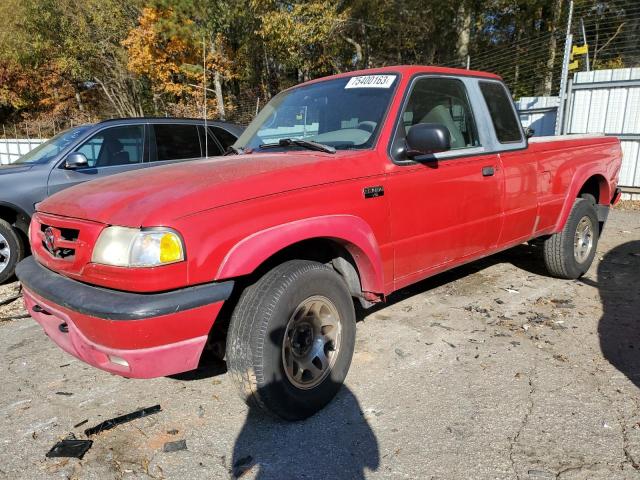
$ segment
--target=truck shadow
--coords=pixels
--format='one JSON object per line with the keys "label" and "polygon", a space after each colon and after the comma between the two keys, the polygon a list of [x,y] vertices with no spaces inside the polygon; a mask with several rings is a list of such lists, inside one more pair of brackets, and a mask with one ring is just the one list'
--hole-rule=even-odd
{"label": "truck shadow", "polygon": [[627,377],[635,385],[640,388],[640,241],[631,241],[618,246],[605,254],[598,266],[597,275],[597,283],[584,278],[584,283],[598,288],[602,303],[603,311],[598,327],[598,332],[601,350],[607,361]]}
{"label": "truck shadow", "polygon": [[347,386],[343,385],[331,403],[315,415],[303,421],[287,422],[268,416],[258,407],[250,406],[245,422],[234,444],[230,471],[232,478],[249,477],[263,480],[270,479],[278,480],[299,478],[310,479],[364,479],[366,470],[376,471],[381,463],[378,442],[357,399]]}
{"label": "truck shadow", "polygon": [[[264,480],[297,479],[364,479],[366,470],[376,471],[380,464],[378,441],[355,395],[345,384],[335,382],[332,371],[321,387],[327,391],[337,390],[337,394],[322,410],[303,420],[291,422],[269,415],[254,401],[249,402],[247,416],[234,444],[229,474],[233,478],[244,477],[245,473],[252,478]],[[258,389],[257,397],[268,397],[278,393],[288,382],[282,370],[279,376],[274,375],[270,382]],[[269,333],[270,342],[278,346],[284,335],[284,328],[277,328]]]}

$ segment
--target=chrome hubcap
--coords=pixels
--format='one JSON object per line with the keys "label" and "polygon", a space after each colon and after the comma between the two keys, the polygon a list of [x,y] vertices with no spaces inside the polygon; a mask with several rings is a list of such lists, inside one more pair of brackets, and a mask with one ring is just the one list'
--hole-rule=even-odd
{"label": "chrome hubcap", "polygon": [[583,263],[589,256],[593,247],[594,235],[594,230],[591,218],[586,216],[582,217],[577,226],[574,238],[574,254],[575,260],[579,263]]}
{"label": "chrome hubcap", "polygon": [[313,296],[303,301],[295,310],[286,327],[282,347],[282,359],[285,372],[288,379],[295,387],[302,389],[309,389],[315,387],[325,379],[331,370],[339,353],[341,329],[341,321],[335,305],[328,298],[321,296]]}
{"label": "chrome hubcap", "polygon": [[9,262],[10,256],[10,250],[9,245],[5,237],[0,233],[0,273],[4,271],[7,267]]}

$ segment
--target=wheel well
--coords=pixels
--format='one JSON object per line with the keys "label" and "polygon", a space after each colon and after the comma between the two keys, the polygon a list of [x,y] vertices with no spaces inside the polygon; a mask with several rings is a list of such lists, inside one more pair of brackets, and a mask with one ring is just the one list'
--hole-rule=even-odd
{"label": "wheel well", "polygon": [[18,212],[10,207],[4,205],[0,205],[0,219],[2,219],[13,225],[15,224],[18,217]]}
{"label": "wheel well", "polygon": [[356,263],[344,244],[330,238],[314,238],[295,243],[275,253],[256,268],[251,274],[235,279],[235,285],[231,297],[226,300],[210,332],[207,349],[213,352],[214,356],[222,358],[226,347],[226,334],[233,311],[244,289],[254,283],[267,272],[279,264],[291,260],[308,260],[330,265],[343,277],[352,296],[358,298],[363,308],[368,308],[374,304],[364,298],[361,287],[360,276]]}
{"label": "wheel well", "polygon": [[605,196],[605,193],[607,186],[606,180],[602,176],[598,175],[594,175],[587,180],[578,193],[577,197],[580,197],[584,194],[588,194],[592,195],[595,199],[597,203],[607,203]]}
{"label": "wheel well", "polygon": [[0,205],[0,219],[7,221],[11,225],[12,225],[20,238],[25,248],[25,254],[30,255],[29,243],[27,235],[23,228],[28,228],[29,222],[29,217],[8,205]]}
{"label": "wheel well", "polygon": [[[360,280],[357,266],[352,256],[344,245],[337,241],[326,238],[314,238],[295,243],[277,252],[260,264],[247,279],[252,283],[277,265],[289,260],[304,260],[313,261],[325,264],[330,264],[340,274],[344,277],[351,290],[352,295],[357,296],[361,294]],[[354,273],[358,283],[357,287],[354,285],[353,278]]]}

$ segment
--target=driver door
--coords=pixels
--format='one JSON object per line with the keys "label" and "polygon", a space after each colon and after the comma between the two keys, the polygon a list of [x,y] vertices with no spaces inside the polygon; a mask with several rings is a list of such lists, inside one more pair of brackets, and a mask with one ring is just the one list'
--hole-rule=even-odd
{"label": "driver door", "polygon": [[[502,225],[503,176],[498,155],[487,151],[483,130],[478,128],[468,90],[474,87],[473,81],[450,77],[426,76],[415,79],[401,115],[392,147],[393,163],[389,170],[387,185],[390,208],[391,228],[395,253],[394,270],[395,288],[400,288],[495,248],[498,241]],[[451,139],[451,150],[435,154],[431,160],[421,163],[415,162],[406,156],[405,134],[415,125],[420,123],[438,124],[448,128]]]}
{"label": "driver door", "polygon": [[48,194],[50,195],[79,183],[105,177],[111,175],[141,168],[145,165],[144,160],[147,154],[145,124],[140,124],[106,127],[98,132],[77,148],[75,152],[84,154],[88,161],[87,167],[75,169],[66,169],[64,159],[50,174],[48,184]]}

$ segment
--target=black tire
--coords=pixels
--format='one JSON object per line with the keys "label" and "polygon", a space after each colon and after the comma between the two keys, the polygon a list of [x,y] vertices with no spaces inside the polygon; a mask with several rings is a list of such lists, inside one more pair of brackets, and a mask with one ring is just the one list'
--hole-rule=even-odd
{"label": "black tire", "polygon": [[[4,220],[0,219],[0,284],[2,284],[12,277],[13,277],[16,265],[24,256],[24,246],[19,234],[9,223]],[[8,254],[6,253],[8,249]]]}
{"label": "black tire", "polygon": [[[333,269],[316,262],[293,260],[277,266],[263,276],[254,284],[244,290],[232,315],[227,341],[227,362],[229,371],[240,392],[241,397],[252,407],[257,407],[286,420],[296,421],[309,417],[327,405],[338,392],[347,374],[353,354],[355,342],[355,318],[354,305],[345,282]],[[289,326],[294,313],[304,302],[314,298],[328,299],[335,308],[340,323],[338,345],[335,349],[335,358],[323,378],[319,375],[315,387],[302,389],[295,385],[286,372],[283,348],[285,332],[290,332]]]}
{"label": "black tire", "polygon": [[[546,268],[552,276],[565,279],[577,279],[586,273],[590,267],[595,256],[600,232],[595,205],[595,199],[590,195],[586,197],[576,199],[573,207],[562,231],[551,236],[544,243],[544,257]],[[592,232],[592,243],[587,256],[580,260],[576,256],[576,249],[575,240],[576,232],[583,219],[588,219]]]}

